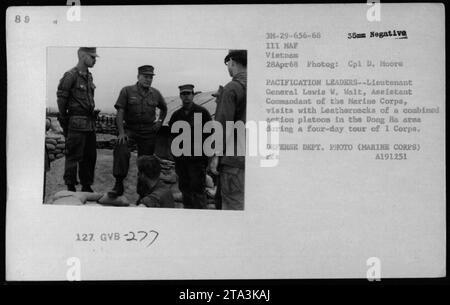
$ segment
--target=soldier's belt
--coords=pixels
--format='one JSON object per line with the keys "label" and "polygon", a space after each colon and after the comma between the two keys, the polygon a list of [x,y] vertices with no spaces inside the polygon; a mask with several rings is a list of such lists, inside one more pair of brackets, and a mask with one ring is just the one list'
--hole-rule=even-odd
{"label": "soldier's belt", "polygon": [[71,130],[78,131],[91,131],[95,130],[95,122],[92,116],[80,115],[71,115],[69,118],[68,128]]}
{"label": "soldier's belt", "polygon": [[141,129],[150,128],[154,126],[156,124],[153,122],[149,123],[125,123],[124,127],[126,128],[133,129]]}

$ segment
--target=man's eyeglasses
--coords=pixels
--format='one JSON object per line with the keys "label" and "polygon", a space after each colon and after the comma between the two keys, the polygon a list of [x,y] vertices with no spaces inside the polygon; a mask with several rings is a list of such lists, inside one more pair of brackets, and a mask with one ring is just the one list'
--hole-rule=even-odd
{"label": "man's eyeglasses", "polygon": [[185,96],[186,95],[190,95],[194,93],[191,92],[181,92],[180,95]]}

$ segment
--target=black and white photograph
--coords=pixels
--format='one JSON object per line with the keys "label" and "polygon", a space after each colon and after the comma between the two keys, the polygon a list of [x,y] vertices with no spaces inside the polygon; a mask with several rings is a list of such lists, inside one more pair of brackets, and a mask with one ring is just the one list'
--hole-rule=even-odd
{"label": "black and white photograph", "polygon": [[[133,48],[69,47],[48,47],[47,52],[47,92],[45,154],[45,204],[100,206],[244,210],[245,155],[229,155],[203,148],[204,141],[216,130],[204,131],[205,123],[214,120],[220,124],[235,120],[245,122],[247,76],[246,72],[247,50]],[[172,128],[179,121],[188,123],[190,128]],[[174,154],[171,147],[174,140],[182,152]],[[194,122],[195,113],[199,115],[199,122]],[[194,137],[198,132],[201,136],[200,140]],[[183,141],[176,141],[178,137],[183,137]]]}

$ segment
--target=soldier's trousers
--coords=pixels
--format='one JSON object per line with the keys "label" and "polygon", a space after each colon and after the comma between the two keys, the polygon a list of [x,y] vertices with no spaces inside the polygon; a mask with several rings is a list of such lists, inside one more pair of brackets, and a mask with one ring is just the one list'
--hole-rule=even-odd
{"label": "soldier's trousers", "polygon": [[183,202],[184,208],[191,209],[206,209],[207,201],[205,190],[206,169],[207,163],[203,160],[194,160],[187,158],[177,158],[175,161],[175,167],[178,179],[179,188],[183,195]]}
{"label": "soldier's trousers", "polygon": [[64,179],[66,185],[72,184],[74,185],[78,184],[77,177],[77,169],[80,182],[83,185],[92,185],[94,180],[95,165],[97,156],[96,145],[96,136],[95,131],[90,131],[82,132],[69,130],[66,140],[66,149]]}
{"label": "soldier's trousers", "polygon": [[147,155],[152,155],[154,154],[156,139],[156,133],[154,132],[135,131],[131,130],[125,130],[128,137],[127,143],[123,144],[117,143],[114,149],[113,154],[114,159],[113,162],[113,176],[117,179],[123,180],[127,176],[129,169],[130,152],[130,148],[137,145],[138,156]]}
{"label": "soldier's trousers", "polygon": [[240,168],[222,165],[220,171],[220,180],[221,204],[223,210],[244,210],[244,198],[245,190],[244,186],[245,174],[245,170]]}

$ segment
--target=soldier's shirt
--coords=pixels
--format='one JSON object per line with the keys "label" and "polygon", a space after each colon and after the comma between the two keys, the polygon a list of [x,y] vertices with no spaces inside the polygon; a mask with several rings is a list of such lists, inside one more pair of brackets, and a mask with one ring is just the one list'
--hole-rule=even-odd
{"label": "soldier's shirt", "polygon": [[136,129],[150,129],[156,118],[156,107],[163,109],[167,107],[164,99],[159,91],[151,86],[147,91],[137,83],[135,85],[127,86],[122,89],[115,105],[113,106],[117,109],[124,109],[124,119],[127,125],[127,128]]}
{"label": "soldier's shirt", "polygon": [[65,73],[59,83],[57,93],[59,109],[63,109],[65,115],[84,115],[88,116],[92,115],[95,105],[94,98],[94,94],[96,86],[93,82],[92,74],[88,71],[86,73],[82,73],[77,67],[75,67]]}
{"label": "soldier's shirt", "polygon": [[[205,123],[212,120],[211,116],[207,109],[201,106],[194,103],[189,111],[185,113],[185,111],[182,107],[174,112],[171,117],[168,124],[170,131],[174,123],[178,121],[184,121],[188,123],[190,127],[191,143],[191,147],[190,156],[195,156],[195,146],[198,145],[198,150],[202,152],[200,156],[196,156],[199,157],[204,158],[203,146],[204,140],[211,134],[203,132],[203,130]],[[201,120],[201,124],[196,128],[201,128],[202,134],[202,138],[198,139],[194,137],[195,131],[195,115],[196,113],[200,115]],[[171,132],[172,137],[174,138],[180,135],[181,131],[177,133]],[[202,140],[197,142],[194,140]]]}
{"label": "soldier's shirt", "polygon": [[157,184],[142,198],[138,202],[137,204],[143,204],[148,207],[175,208],[174,199],[172,193],[169,187],[162,181],[158,180]]}
{"label": "soldier's shirt", "polygon": [[[226,84],[217,100],[217,106],[215,116],[215,120],[221,123],[225,131],[226,123],[242,121],[245,125],[246,119],[246,96],[247,76],[247,72],[241,72],[234,76],[230,82]],[[245,167],[245,134],[241,135],[235,132],[233,137],[228,137],[224,132],[224,155],[221,159],[221,163],[229,166],[244,169]],[[233,145],[234,151],[232,155],[226,153],[229,145]]]}

